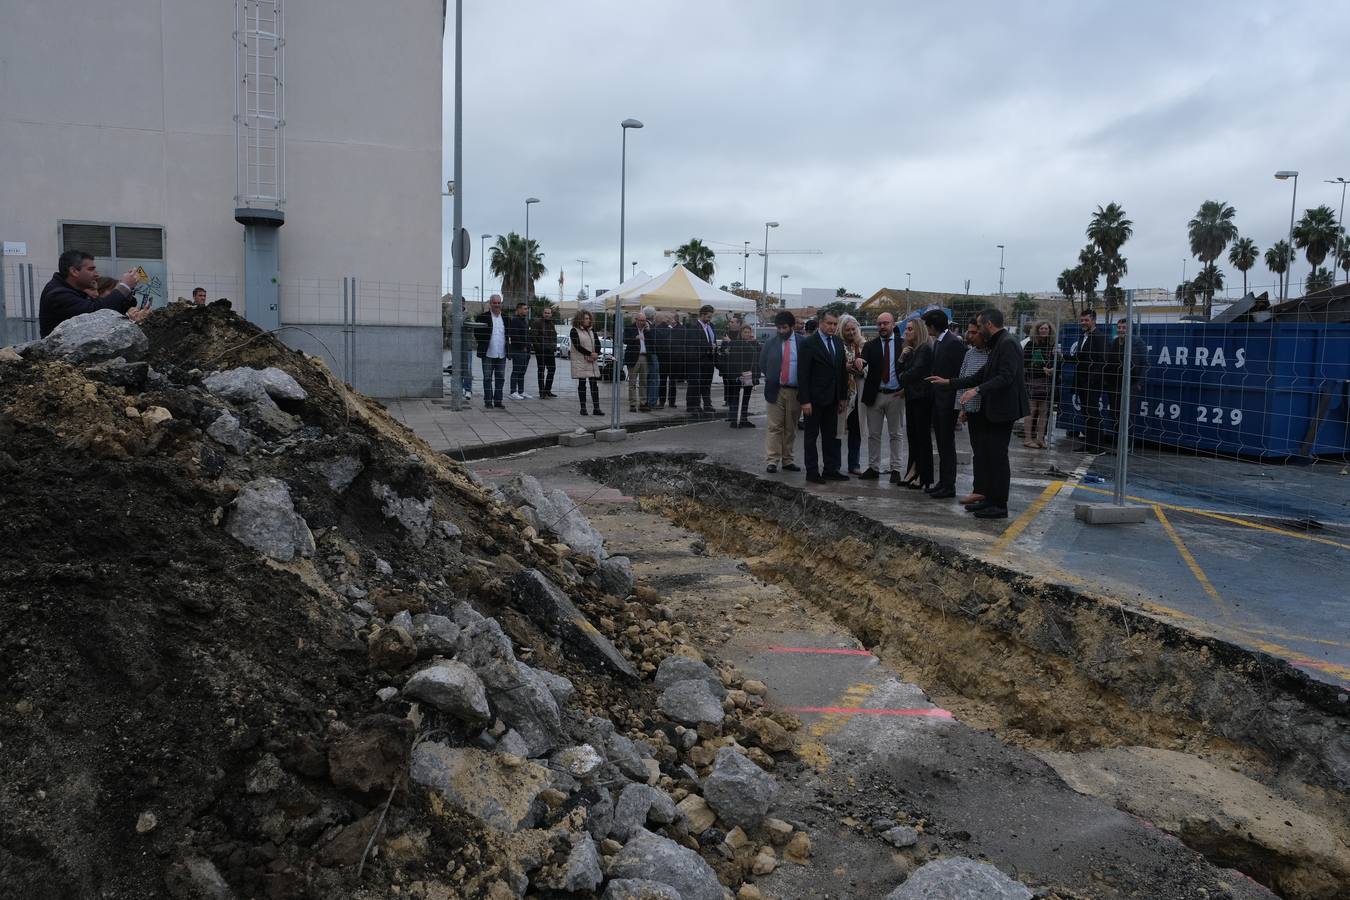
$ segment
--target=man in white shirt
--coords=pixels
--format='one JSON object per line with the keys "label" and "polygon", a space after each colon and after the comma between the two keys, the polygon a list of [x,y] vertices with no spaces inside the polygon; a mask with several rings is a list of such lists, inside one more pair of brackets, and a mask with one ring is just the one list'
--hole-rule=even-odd
{"label": "man in white shirt", "polygon": [[505,376],[507,349],[506,321],[502,313],[502,296],[494,293],[489,299],[489,311],[481,313],[475,318],[480,326],[477,332],[477,355],[482,361],[484,388],[484,405],[486,409],[503,408],[502,395]]}
{"label": "man in white shirt", "polygon": [[860,398],[866,410],[868,434],[868,468],[859,477],[865,480],[877,480],[880,474],[881,436],[884,421],[889,442],[889,459],[890,481],[898,484],[902,479],[901,453],[904,416],[904,402],[899,379],[899,359],[902,344],[895,332],[895,320],[893,314],[884,311],[877,318],[878,336],[865,343],[862,354],[868,369]]}

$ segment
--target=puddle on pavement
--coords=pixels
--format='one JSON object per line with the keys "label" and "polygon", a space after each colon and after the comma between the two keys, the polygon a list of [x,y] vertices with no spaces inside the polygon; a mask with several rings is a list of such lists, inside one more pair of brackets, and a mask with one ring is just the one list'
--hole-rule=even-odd
{"label": "puddle on pavement", "polygon": [[[886,526],[793,487],[701,462],[692,455],[637,454],[581,465],[593,477],[633,494],[643,508],[700,535],[720,553],[741,557],[756,576],[777,584],[829,614],[885,662],[967,723],[1042,755],[1071,786],[1149,819],[1218,864],[1238,868],[1288,898],[1336,897],[1350,878],[1346,795],[1350,774],[1345,694],[1276,661],[1215,639],[1196,635],[1128,608],[1004,569]],[[1300,815],[1280,815],[1286,806]]]}

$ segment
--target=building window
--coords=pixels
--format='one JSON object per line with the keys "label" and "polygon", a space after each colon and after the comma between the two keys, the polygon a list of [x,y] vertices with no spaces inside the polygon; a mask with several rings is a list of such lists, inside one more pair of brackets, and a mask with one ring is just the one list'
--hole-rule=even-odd
{"label": "building window", "polygon": [[136,288],[136,294],[143,304],[159,306],[167,300],[167,283],[164,248],[164,230],[161,226],[127,225],[73,221],[60,223],[62,252],[72,249],[84,250],[93,256],[101,274],[116,276],[130,269],[139,267],[145,271],[146,279]]}

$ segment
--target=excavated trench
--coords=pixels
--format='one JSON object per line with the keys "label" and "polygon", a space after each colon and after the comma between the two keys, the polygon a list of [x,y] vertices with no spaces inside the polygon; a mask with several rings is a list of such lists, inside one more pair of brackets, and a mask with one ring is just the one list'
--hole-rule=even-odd
{"label": "excavated trench", "polygon": [[[1281,660],[1177,627],[1117,601],[1091,596],[980,560],[924,538],[911,536],[802,490],[701,461],[698,455],[636,454],[581,463],[586,474],[637,497],[642,507],[702,536],[721,553],[743,557],[753,573],[805,598],[854,634],[871,651],[966,722],[1041,755],[1076,789],[1103,797],[1167,830],[1218,865],[1240,869],[1286,898],[1340,898],[1349,882],[1350,723],[1345,692],[1310,678]],[[1191,781],[1205,786],[1203,799],[1190,798]],[[1191,763],[1199,773],[1178,776]]]}

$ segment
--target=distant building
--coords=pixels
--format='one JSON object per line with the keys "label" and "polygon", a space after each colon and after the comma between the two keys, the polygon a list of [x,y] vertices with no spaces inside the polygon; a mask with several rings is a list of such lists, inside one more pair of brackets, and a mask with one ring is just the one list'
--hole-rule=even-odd
{"label": "distant building", "polygon": [[356,277],[354,381],[358,388],[379,396],[441,395],[442,206],[441,115],[443,0],[412,0],[376,6],[318,0],[285,0],[283,30],[274,26],[281,0],[142,0],[54,5],[48,0],[6,0],[0,48],[5,100],[0,106],[0,153],[10,176],[0,180],[0,236],[6,243],[1,299],[14,336],[19,309],[18,266],[30,264],[39,291],[65,249],[83,249],[95,255],[100,272],[117,274],[141,264],[151,278],[141,290],[157,306],[204,286],[210,299],[225,297],[262,327],[299,326],[278,336],[289,344],[322,357],[340,374],[345,360],[344,277]]}

